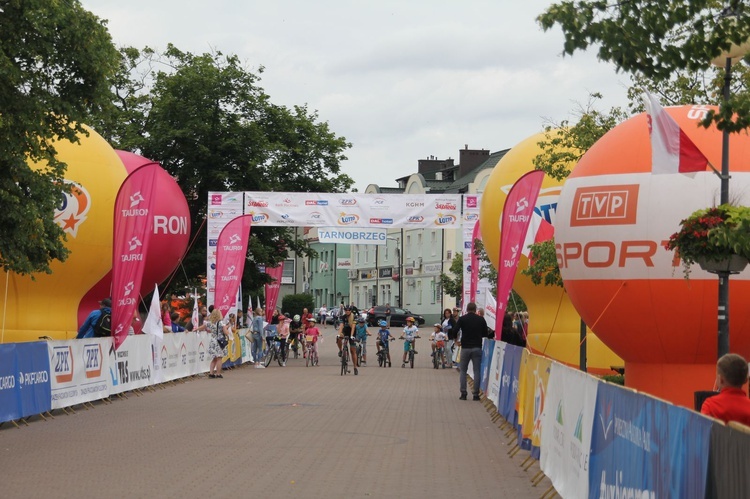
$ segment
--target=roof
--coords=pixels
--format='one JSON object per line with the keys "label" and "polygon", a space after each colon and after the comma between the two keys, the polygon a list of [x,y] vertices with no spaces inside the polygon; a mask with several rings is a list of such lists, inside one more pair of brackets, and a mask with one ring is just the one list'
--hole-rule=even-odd
{"label": "roof", "polygon": [[494,168],[510,149],[505,149],[497,152],[491,153],[487,160],[480,164],[468,173],[455,181],[443,192],[450,193],[459,193],[466,192],[469,184],[473,182],[480,171],[490,168]]}

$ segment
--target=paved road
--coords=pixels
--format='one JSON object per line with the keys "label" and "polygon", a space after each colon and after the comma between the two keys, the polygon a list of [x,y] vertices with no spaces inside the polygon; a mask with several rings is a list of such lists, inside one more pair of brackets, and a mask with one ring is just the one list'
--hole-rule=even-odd
{"label": "paved road", "polygon": [[[0,495],[5,498],[48,497],[262,497],[347,498],[365,497],[452,498],[539,498],[550,485],[547,478],[536,488],[529,481],[538,470],[537,463],[526,472],[519,465],[528,454],[523,452],[511,459],[503,432],[493,423],[481,402],[459,401],[457,370],[432,370],[427,340],[419,339],[416,369],[402,369],[394,357],[393,368],[378,368],[374,354],[358,376],[340,376],[330,327],[321,346],[321,366],[306,369],[303,359],[290,359],[286,368],[275,365],[263,370],[245,366],[224,373],[224,379],[196,378],[124,400],[96,404],[94,409],[77,408],[77,413],[69,416],[56,411],[55,419],[44,422],[35,417],[29,426],[16,429],[7,423],[0,427]],[[392,352],[400,355],[400,341],[396,341]]]}

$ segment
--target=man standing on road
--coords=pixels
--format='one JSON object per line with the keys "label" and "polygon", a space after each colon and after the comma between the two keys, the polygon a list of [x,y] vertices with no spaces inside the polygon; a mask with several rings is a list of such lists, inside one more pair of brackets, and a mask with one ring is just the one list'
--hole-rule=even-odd
{"label": "man standing on road", "polygon": [[488,327],[485,319],[476,313],[477,309],[476,303],[472,302],[467,304],[467,313],[459,318],[455,328],[458,333],[458,338],[457,345],[461,347],[460,368],[460,400],[467,400],[467,375],[468,365],[470,361],[473,363],[474,382],[473,387],[473,400],[480,400],[479,393],[480,376],[482,352],[482,338],[488,337]]}

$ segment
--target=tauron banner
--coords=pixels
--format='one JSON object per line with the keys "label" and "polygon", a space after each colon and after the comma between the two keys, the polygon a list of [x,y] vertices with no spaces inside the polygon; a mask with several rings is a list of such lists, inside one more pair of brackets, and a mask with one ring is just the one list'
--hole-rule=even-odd
{"label": "tauron banner", "polygon": [[232,220],[225,226],[219,236],[217,245],[215,290],[216,290],[214,306],[222,312],[222,316],[226,317],[231,308],[236,306],[236,298],[242,277],[247,256],[247,248],[251,227],[251,216],[243,215]]}
{"label": "tauron banner", "polygon": [[273,312],[276,307],[280,290],[280,286],[284,263],[283,262],[278,266],[273,268],[267,267],[265,272],[274,280],[270,283],[265,285],[266,318],[269,323],[272,317]]}
{"label": "tauron banner", "polygon": [[501,238],[497,284],[497,308],[495,330],[502,331],[502,322],[507,306],[507,302],[518,265],[521,253],[521,247],[526,235],[541,187],[544,176],[544,171],[536,170],[525,174],[513,185],[506,199],[501,217]]}
{"label": "tauron banner", "polygon": [[155,163],[149,163],[133,171],[125,180],[119,190],[115,203],[112,278],[112,307],[111,328],[115,349],[119,348],[127,336],[138,302],[138,296],[141,286],[146,263],[145,257],[148,253],[149,240],[153,230],[153,217],[152,208],[155,202],[155,193],[156,179],[161,167]]}

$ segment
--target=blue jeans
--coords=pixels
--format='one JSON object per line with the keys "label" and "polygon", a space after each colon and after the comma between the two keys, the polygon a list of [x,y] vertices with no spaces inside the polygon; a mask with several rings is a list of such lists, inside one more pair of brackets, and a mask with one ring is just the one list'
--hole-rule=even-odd
{"label": "blue jeans", "polygon": [[251,354],[254,362],[259,362],[263,352],[262,345],[262,339],[261,334],[257,332],[253,332],[251,336]]}
{"label": "blue jeans", "polygon": [[460,355],[460,374],[459,378],[460,386],[460,391],[462,395],[467,393],[467,375],[468,365],[470,361],[473,363],[473,379],[474,381],[473,394],[478,396],[479,392],[481,369],[482,348],[464,348],[462,347]]}

